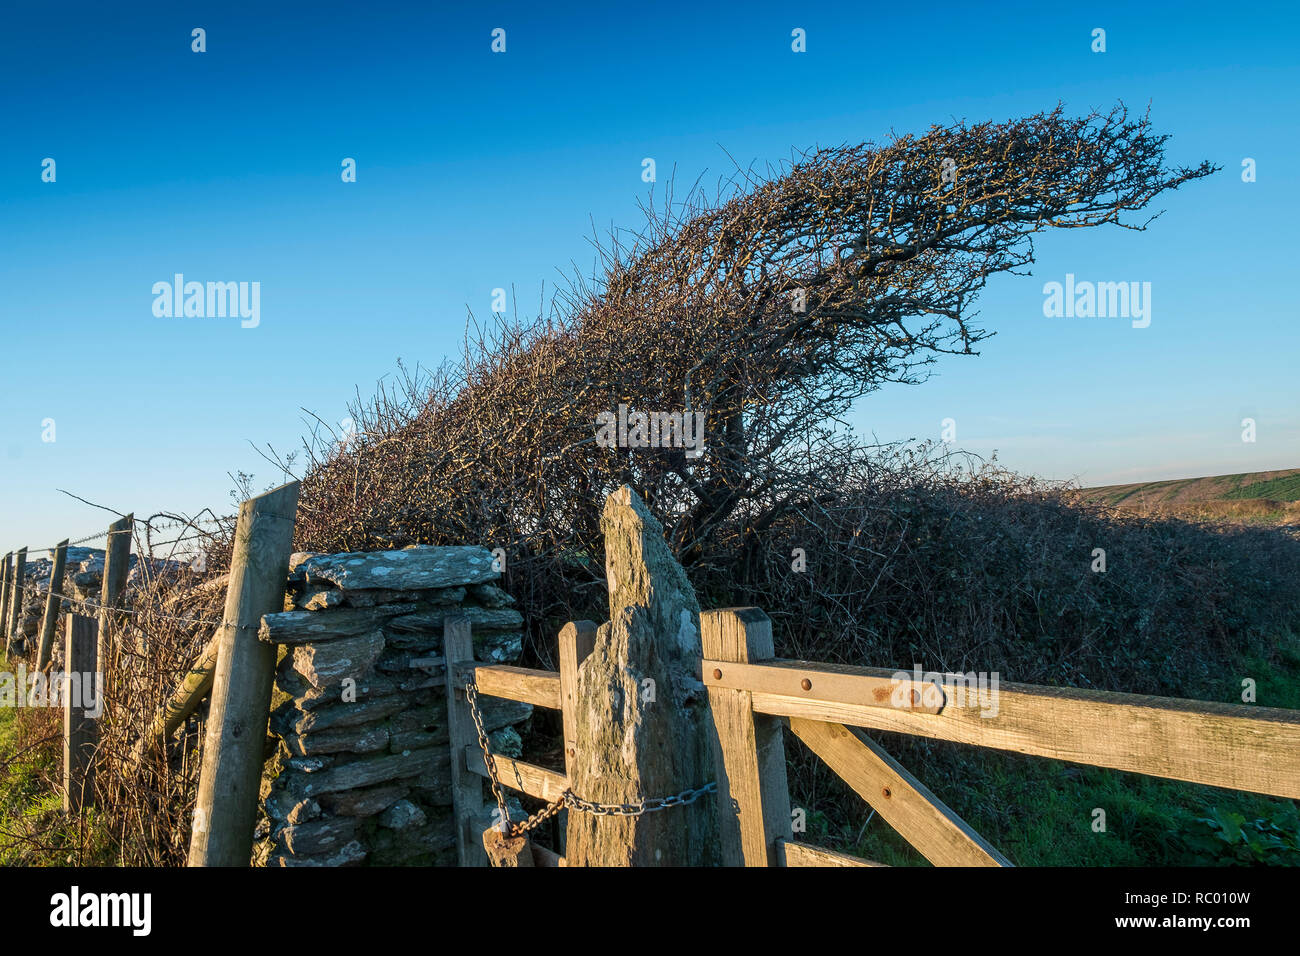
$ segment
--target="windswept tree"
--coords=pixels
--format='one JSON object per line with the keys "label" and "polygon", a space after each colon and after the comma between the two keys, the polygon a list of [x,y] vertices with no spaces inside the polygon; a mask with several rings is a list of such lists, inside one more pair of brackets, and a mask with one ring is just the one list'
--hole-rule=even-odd
{"label": "windswept tree", "polygon": [[[709,202],[695,189],[680,203],[649,209],[648,225],[630,245],[616,238],[598,250],[602,277],[576,278],[537,321],[508,321],[467,348],[463,360],[398,394],[385,390],[353,411],[359,432],[346,440],[312,444],[299,515],[299,546],[319,550],[359,550],[415,543],[478,542],[507,552],[507,580],[536,620],[573,610],[603,579],[598,521],[603,496],[625,481],[642,492],[688,566],[737,567],[765,529],[820,500],[834,499],[859,473],[864,451],[838,421],[854,401],[890,382],[915,382],[941,353],[969,354],[988,333],[974,322],[972,306],[989,277],[1033,263],[1033,235],[1041,230],[1110,224],[1140,231],[1156,217],[1144,212],[1158,194],[1215,172],[1214,166],[1167,167],[1164,136],[1122,107],[1071,118],[1060,109],[1007,123],[957,123],[891,142],[816,150],[765,176],[737,175]],[[597,418],[624,405],[635,411],[704,412],[705,451],[694,457],[684,448],[607,448],[597,441]]]}

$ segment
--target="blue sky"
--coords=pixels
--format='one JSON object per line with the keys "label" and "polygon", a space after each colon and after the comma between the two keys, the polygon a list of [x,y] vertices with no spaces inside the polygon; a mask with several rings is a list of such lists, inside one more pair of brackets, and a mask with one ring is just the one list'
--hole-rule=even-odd
{"label": "blue sky", "polygon": [[[488,317],[494,287],[513,288],[525,313],[572,263],[589,270],[591,230],[639,225],[643,158],[654,157],[660,179],[716,181],[736,161],[764,164],[809,147],[874,140],[956,118],[1001,120],[1065,104],[1072,113],[1124,102],[1150,111],[1175,163],[1217,162],[1224,171],[1163,198],[1166,214],[1145,233],[1082,229],[1041,235],[1032,277],[998,276],[978,304],[991,338],[978,358],[944,358],[927,384],[886,389],[861,401],[852,422],[881,439],[938,438],[943,418],[956,419],[958,445],[1024,471],[1091,484],[1300,466],[1300,337],[1294,286],[1300,62],[1293,49],[1299,15],[1288,5],[1116,4],[830,4],[755,3],[736,13],[703,5],[470,5],[250,4],[9,4],[0,16],[0,377],[0,551],[98,531],[110,516],[57,493],[56,487],[136,514],[230,506],[228,471],[254,471],[258,490],[278,478],[248,442],[292,448],[304,430],[302,406],[337,422],[349,399],[404,362],[435,365],[458,349],[468,311]],[[1151,282],[1152,324],[1143,330],[1122,319],[1044,318],[1042,285],[1069,273],[1082,280]],[[238,319],[155,317],[151,286],[180,272],[190,279],[260,282],[260,325],[242,329]],[[356,158],[357,183],[340,182],[342,158]],[[1242,158],[1257,160],[1257,182],[1241,182]],[[207,52],[191,52],[192,28],[206,29]],[[1242,418],[1257,420],[1257,441],[1241,442]],[[506,53],[490,52],[494,27],[506,29]],[[791,52],[793,28],[806,30],[807,53]],[[41,182],[43,158],[56,160],[56,182]],[[1107,52],[1090,51],[1096,27],[1106,29]],[[55,420],[55,442],[42,441],[45,419]]]}

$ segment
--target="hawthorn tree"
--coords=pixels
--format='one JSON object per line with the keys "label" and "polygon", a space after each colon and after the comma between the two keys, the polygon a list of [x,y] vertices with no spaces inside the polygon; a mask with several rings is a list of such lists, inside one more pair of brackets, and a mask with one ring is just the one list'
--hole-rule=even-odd
{"label": "hawthorn tree", "polygon": [[[598,516],[605,495],[624,482],[637,488],[663,523],[688,568],[743,569],[766,528],[820,501],[831,501],[860,479],[866,450],[840,421],[854,401],[890,382],[917,382],[939,354],[969,354],[988,333],[976,324],[972,305],[991,275],[1020,271],[1034,261],[1033,235],[1046,229],[1113,225],[1141,231],[1158,215],[1144,212],[1157,195],[1214,172],[1213,165],[1166,166],[1166,137],[1121,105],[1105,113],[1069,118],[1061,108],[1009,122],[955,123],[887,142],[819,149],[765,175],[737,174],[709,201],[696,189],[681,202],[648,209],[647,226],[633,241],[598,244],[599,277],[575,276],[546,313],[531,321],[510,320],[466,343],[465,355],[424,380],[418,374],[352,408],[358,433],[341,442],[317,430],[310,442],[299,511],[299,547],[316,550],[361,550],[415,543],[478,543],[506,549],[509,587],[536,620],[573,613],[604,593]],[[705,451],[696,458],[679,448],[606,448],[596,441],[596,418],[622,404],[641,411],[705,412]]]}

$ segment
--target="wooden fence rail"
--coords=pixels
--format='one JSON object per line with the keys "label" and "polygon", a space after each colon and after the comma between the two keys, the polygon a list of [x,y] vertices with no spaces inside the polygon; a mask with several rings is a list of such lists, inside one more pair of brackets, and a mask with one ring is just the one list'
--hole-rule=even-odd
{"label": "wooden fence rail", "polygon": [[734,840],[730,858],[751,866],[868,865],[791,839],[781,727],[786,726],[870,803],[903,837],[936,865],[1010,865],[1007,860],[858,728],[869,728],[1282,797],[1300,798],[1300,711],[1214,703],[1078,689],[1003,683],[996,685],[996,711],[985,698],[969,705],[970,678],[951,674],[929,682],[903,672],[774,659],[767,616],[754,607],[702,613],[703,654],[700,674],[710,696],[717,736],[720,822],[724,840]]}
{"label": "wooden fence rail", "polygon": [[[1300,797],[1300,711],[1165,698],[1080,689],[1001,683],[998,688],[998,713],[989,716],[977,707],[955,705],[952,701],[965,691],[955,675],[945,675],[942,687],[946,704],[934,712],[896,707],[879,697],[880,685],[896,672],[871,668],[830,667],[805,661],[771,661],[749,670],[744,679],[751,692],[754,710],[762,714],[852,725],[1246,791],[1293,798]],[[704,660],[702,666],[705,686],[727,686],[712,675],[727,662]]]}

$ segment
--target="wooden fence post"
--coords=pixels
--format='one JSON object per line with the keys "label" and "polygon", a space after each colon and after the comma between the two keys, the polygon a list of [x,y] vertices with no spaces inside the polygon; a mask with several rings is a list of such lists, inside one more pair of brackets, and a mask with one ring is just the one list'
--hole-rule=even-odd
{"label": "wooden fence post", "polygon": [[485,813],[482,783],[478,775],[470,773],[465,764],[466,747],[480,748],[467,699],[457,673],[459,664],[474,662],[471,625],[466,617],[447,619],[444,624],[443,647],[445,664],[449,738],[451,750],[451,774],[454,818],[459,866],[489,866],[482,835]]}
{"label": "wooden fence post", "polygon": [[[579,669],[582,663],[591,653],[595,645],[598,627],[594,622],[586,620],[567,623],[561,630],[558,638],[562,715],[562,728],[566,774],[571,779],[577,754],[577,720],[576,713]],[[560,849],[564,852],[567,841],[567,826],[560,825]]]}
{"label": "wooden fence post", "polygon": [[188,860],[188,866],[249,866],[259,796],[277,646],[258,641],[261,616],[283,610],[300,484],[294,481],[242,503],[237,525],[206,736]]}
{"label": "wooden fence post", "polygon": [[37,658],[37,671],[43,671],[52,658],[53,642],[62,601],[61,597],[65,573],[68,541],[67,538],[56,546],[53,564],[48,584],[47,600],[40,635]]}
{"label": "wooden fence post", "polygon": [[94,618],[70,613],[67,617],[63,692],[64,700],[64,756],[63,769],[64,811],[70,814],[94,804],[95,754],[99,738],[98,725],[95,718],[87,715],[87,706],[98,683],[99,687],[97,706],[101,714],[103,706],[102,682],[98,677],[96,622]]}
{"label": "wooden fence post", "polygon": [[0,630],[3,630],[8,614],[8,605],[10,597],[11,587],[10,579],[12,567],[12,552],[8,552],[4,557],[3,563],[0,567]]}
{"label": "wooden fence post", "polygon": [[15,633],[18,629],[22,620],[25,591],[25,576],[27,549],[25,545],[17,551],[10,591],[10,613],[5,625],[6,656],[10,653]]}
{"label": "wooden fence post", "polygon": [[[129,514],[110,525],[105,552],[105,566],[103,572],[97,653],[100,666],[106,676],[111,670],[112,635],[116,622],[111,612],[118,607],[129,569],[130,552],[133,527],[133,515]],[[107,678],[105,684],[107,691]]]}
{"label": "wooden fence post", "polygon": [[[717,805],[724,866],[780,866],[780,841],[791,838],[791,816],[781,719],[753,712],[751,692],[709,686],[708,695],[714,723],[714,761],[718,784]],[[738,608],[701,612],[702,655],[706,660],[751,663],[775,657],[770,619],[759,608]]]}

